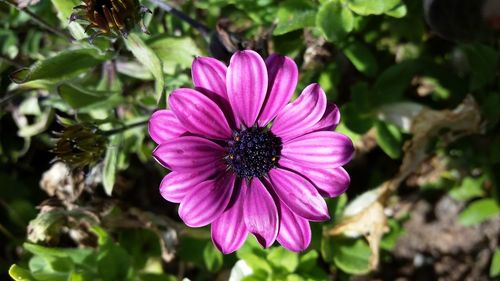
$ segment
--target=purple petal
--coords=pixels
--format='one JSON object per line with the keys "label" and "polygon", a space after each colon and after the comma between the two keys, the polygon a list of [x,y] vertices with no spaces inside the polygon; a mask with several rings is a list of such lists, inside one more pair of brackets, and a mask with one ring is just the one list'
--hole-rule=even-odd
{"label": "purple petal", "polygon": [[327,106],[322,118],[313,126],[312,127],[310,131],[318,131],[322,130],[327,131],[332,131],[336,128],[340,121],[340,112],[338,108],[335,104],[331,103],[327,105]]}
{"label": "purple petal", "polygon": [[306,219],[314,221],[323,221],[329,219],[328,209],[326,203],[317,190],[308,180],[300,175],[290,171],[278,168],[274,168],[269,171],[269,177],[275,191],[282,202],[293,212]]}
{"label": "purple petal", "polygon": [[293,102],[289,104],[283,109],[280,112],[275,119],[271,129],[274,134],[280,137],[285,141],[292,138],[303,134],[309,131],[311,127],[315,125],[321,118],[325,112],[327,99],[325,93],[318,84],[311,84],[304,89],[299,97]]}
{"label": "purple petal", "polygon": [[279,232],[277,238],[278,242],[285,248],[291,251],[298,252],[305,250],[309,245],[311,241],[311,231],[308,219],[306,219],[296,215],[283,203],[280,206],[281,213],[280,226]]}
{"label": "purple petal", "polygon": [[274,118],[285,106],[293,95],[297,84],[298,76],[298,68],[294,61],[288,57],[274,54],[267,58],[265,62],[267,67],[269,79],[268,93],[265,100],[262,111],[258,119],[259,126],[264,126]]}
{"label": "purple petal", "polygon": [[234,203],[229,206],[212,224],[211,231],[212,240],[214,244],[222,253],[227,254],[231,253],[239,249],[245,241],[248,233],[243,218],[243,206],[244,200],[243,193],[239,192],[235,197]]}
{"label": "purple petal", "polygon": [[221,109],[217,105],[217,104],[206,96],[196,90],[185,88],[181,88],[174,91],[169,98],[169,103],[173,111],[181,123],[191,133],[217,139],[227,139],[231,137],[232,132]]}
{"label": "purple petal", "polygon": [[228,97],[231,104],[236,121],[237,127],[241,124],[251,127],[255,122],[263,104],[267,92],[268,80],[267,70],[264,62],[260,55],[253,51],[248,50],[236,52],[232,57],[228,68],[226,82]]}
{"label": "purple petal", "polygon": [[244,209],[244,221],[248,231],[255,235],[255,236],[261,245],[266,248],[271,246],[275,240],[278,232],[278,214],[277,207],[272,197],[262,183],[258,178],[253,178],[249,187],[245,180],[242,183],[243,192],[245,192]]}
{"label": "purple petal", "polygon": [[302,175],[311,181],[316,187],[321,195],[325,197],[335,197],[340,195],[345,192],[348,187],[350,183],[350,178],[348,173],[341,167],[325,169],[321,168],[312,168],[307,165],[302,165],[294,161],[284,158],[280,158],[279,165],[294,171]]}
{"label": "purple petal", "polygon": [[346,136],[339,133],[327,131],[320,131],[318,132],[314,132],[298,137],[283,144],[283,148],[281,152],[283,158],[293,160],[305,166],[310,165],[308,166],[327,169],[339,167],[345,164],[351,160],[354,154],[354,147],[352,141]]}
{"label": "purple petal", "polygon": [[148,124],[148,130],[151,137],[157,144],[159,144],[167,140],[174,138],[183,134],[187,131],[181,124],[175,115],[171,110],[158,110],[152,114]]}
{"label": "purple petal", "polygon": [[199,184],[189,193],[185,197],[182,201],[179,207],[179,215],[186,225],[193,227],[201,227],[210,224],[222,214],[226,208],[230,200],[234,188],[235,178],[234,174],[225,174],[216,179],[205,181]]}
{"label": "purple petal", "polygon": [[226,77],[227,67],[221,62],[213,58],[207,57],[198,57],[194,59],[192,66],[192,79],[195,87],[199,87],[210,91],[222,97],[227,100],[226,85]]}
{"label": "purple petal", "polygon": [[186,194],[193,190],[194,187],[200,183],[208,179],[221,170],[210,168],[206,171],[186,172],[179,172],[175,171],[171,172],[166,176],[163,179],[160,185],[160,192],[163,198],[171,202],[178,203],[182,201]]}
{"label": "purple petal", "polygon": [[213,142],[203,138],[194,136],[182,136],[171,140],[166,141],[159,145],[153,152],[153,157],[165,167],[171,170],[183,172],[195,172],[207,170],[210,168],[216,169],[218,164],[224,156],[225,150],[219,145]]}

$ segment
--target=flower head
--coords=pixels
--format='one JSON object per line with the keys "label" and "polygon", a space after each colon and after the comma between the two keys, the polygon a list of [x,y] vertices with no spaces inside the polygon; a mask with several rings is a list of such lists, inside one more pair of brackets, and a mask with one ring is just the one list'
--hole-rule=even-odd
{"label": "flower head", "polygon": [[73,168],[82,168],[89,165],[95,164],[102,156],[105,150],[108,141],[106,137],[98,132],[97,128],[87,125],[77,124],[65,125],[63,131],[54,133],[59,137],[56,140],[56,145],[51,151],[56,154],[56,159],[64,162]]}
{"label": "flower head", "polygon": [[117,34],[118,32],[126,38],[128,34],[137,24],[140,24],[144,32],[147,32],[141,20],[142,16],[147,12],[151,12],[150,10],[140,5],[138,0],[83,0],[84,4],[73,8],[77,11],[70,16],[70,21],[81,19],[87,21],[88,23],[86,30],[94,30],[95,32],[91,39],[92,39],[101,34]]}
{"label": "flower head", "polygon": [[212,239],[217,248],[224,253],[233,252],[241,246],[250,232],[254,235],[262,246],[269,247],[276,240],[286,248],[293,251],[300,251],[307,248],[311,239],[310,221],[323,221],[329,219],[328,209],[323,197],[333,197],[345,192],[351,179],[342,166],[352,159],[354,149],[351,140],[342,134],[333,132],[340,119],[338,108],[333,104],[327,104],[326,94],[317,83],[306,87],[297,99],[288,104],[297,84],[298,70],[293,60],[284,56],[272,55],[264,61],[255,51],[238,51],[232,56],[229,67],[212,58],[200,57],[193,61],[192,76],[195,89],[181,88],[174,91],[169,98],[170,109],[156,111],[149,121],[149,133],[158,146],[153,153],[154,158],[171,172],[163,179],[160,188],[161,195],[168,201],[180,203],[179,215],[188,226],[199,227],[211,224]]}

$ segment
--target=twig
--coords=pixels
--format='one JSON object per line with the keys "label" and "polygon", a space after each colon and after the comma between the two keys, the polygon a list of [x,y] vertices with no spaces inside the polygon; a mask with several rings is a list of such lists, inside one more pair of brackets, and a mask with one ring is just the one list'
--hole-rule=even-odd
{"label": "twig", "polygon": [[211,30],[205,25],[197,21],[185,14],[181,11],[176,9],[169,4],[161,0],[150,0],[148,1],[156,5],[160,8],[169,13],[186,22],[201,33],[204,38],[208,40]]}
{"label": "twig", "polygon": [[146,125],[149,121],[150,120],[145,120],[123,126],[122,127],[115,129],[105,131],[101,131],[102,134],[106,136],[110,136],[133,128],[142,126]]}
{"label": "twig", "polygon": [[25,13],[29,15],[33,20],[35,22],[40,25],[40,26],[57,35],[70,41],[74,40],[70,37],[70,36],[55,28],[51,26],[44,20],[37,15],[26,8],[21,8],[16,5],[17,4],[11,1],[13,0],[0,0],[1,1],[13,7],[17,10]]}

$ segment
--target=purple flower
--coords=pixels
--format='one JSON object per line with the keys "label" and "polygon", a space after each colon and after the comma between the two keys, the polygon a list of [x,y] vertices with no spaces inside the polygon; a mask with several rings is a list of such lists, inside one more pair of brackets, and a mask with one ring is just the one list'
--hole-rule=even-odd
{"label": "purple flower", "polygon": [[311,239],[310,221],[322,221],[330,219],[324,197],[334,197],[343,193],[349,185],[350,177],[341,166],[350,161],[354,152],[353,144],[349,138],[333,131],[340,120],[339,109],[333,104],[327,104],[326,94],[317,83],[307,86],[296,100],[288,104],[297,84],[298,68],[291,58],[272,54],[265,62],[255,51],[239,51],[232,56],[229,67],[217,60],[207,57],[195,58],[192,67],[192,78],[196,89],[181,88],[174,91],[169,98],[170,110],[158,110],[152,116],[149,123],[149,133],[158,146],[153,153],[154,158],[171,172],[163,180],[160,187],[161,194],[168,201],[180,203],[179,215],[188,226],[199,227],[211,224],[212,239],[217,248],[224,253],[230,253],[238,249],[244,242],[248,233],[252,233],[263,247],[270,247],[275,240],[291,251],[301,251],[307,248]]}

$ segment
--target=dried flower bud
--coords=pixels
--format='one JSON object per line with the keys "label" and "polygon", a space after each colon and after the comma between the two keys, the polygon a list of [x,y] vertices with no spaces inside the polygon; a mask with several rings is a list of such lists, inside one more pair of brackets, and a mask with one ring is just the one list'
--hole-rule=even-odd
{"label": "dried flower bud", "polygon": [[91,42],[96,36],[103,34],[110,35],[108,34],[127,36],[132,29],[138,24],[140,25],[143,32],[148,33],[142,21],[142,19],[145,13],[152,13],[149,9],[139,4],[138,0],[83,0],[84,4],[74,7],[75,12],[70,16],[70,21],[83,20],[87,22],[86,32],[92,30],[95,32],[90,38]]}
{"label": "dried flower bud", "polygon": [[55,133],[58,135],[56,145],[51,151],[56,154],[56,160],[60,160],[67,164],[73,168],[82,168],[85,166],[95,164],[102,156],[105,150],[108,139],[103,135],[98,132],[97,128],[95,128],[79,124],[66,126],[62,132]]}

